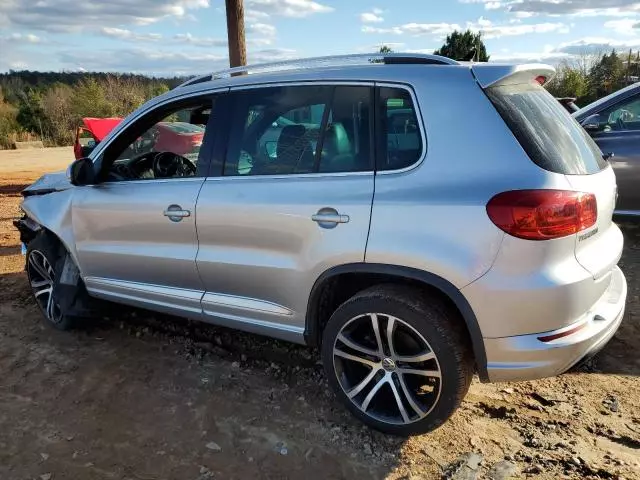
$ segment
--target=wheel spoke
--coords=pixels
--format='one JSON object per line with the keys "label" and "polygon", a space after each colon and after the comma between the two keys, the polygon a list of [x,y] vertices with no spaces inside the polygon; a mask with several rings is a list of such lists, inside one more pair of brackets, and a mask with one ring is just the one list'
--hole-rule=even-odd
{"label": "wheel spoke", "polygon": [[389,317],[388,320],[386,331],[387,342],[389,347],[391,358],[395,357],[395,353],[393,340],[393,336],[395,329],[395,317]]}
{"label": "wheel spoke", "polygon": [[434,352],[427,352],[421,354],[409,356],[395,356],[395,360],[399,362],[413,363],[416,362],[422,362],[434,359],[436,358]]}
{"label": "wheel spoke", "polygon": [[367,395],[364,400],[361,406],[361,409],[366,412],[367,409],[370,403],[373,398],[384,384],[387,383],[387,378],[386,376],[376,383],[376,384]]}
{"label": "wheel spoke", "polygon": [[405,423],[409,423],[410,419],[407,413],[396,386],[393,380],[389,380],[389,384],[395,398],[397,406]]}
{"label": "wheel spoke", "polygon": [[52,287],[48,287],[50,288],[46,288],[34,293],[34,294],[36,298],[45,293],[50,295],[52,292]]}
{"label": "wheel spoke", "polygon": [[411,394],[402,374],[400,373],[398,376],[399,383],[407,401],[413,410],[417,413],[419,417],[424,417],[425,413],[417,404],[413,398],[413,395]]}
{"label": "wheel spoke", "polygon": [[384,352],[379,326],[378,316],[375,314],[371,314],[370,316],[372,324],[372,327],[375,335],[378,348],[379,355],[384,356]]}
{"label": "wheel spoke", "polygon": [[31,284],[32,288],[40,288],[44,286],[50,286],[51,284],[51,282],[50,281],[45,279],[46,280],[36,281],[32,281]]}
{"label": "wheel spoke", "polygon": [[372,356],[379,356],[379,352],[376,351],[357,344],[345,336],[344,334],[340,333],[338,336],[338,340],[350,348],[358,351],[364,354]]}
{"label": "wheel spoke", "polygon": [[342,351],[336,348],[334,348],[333,354],[345,359],[361,363],[369,366],[373,368],[378,364],[369,360],[365,358],[350,354]]}
{"label": "wheel spoke", "polygon": [[379,370],[374,368],[369,373],[361,382],[347,392],[348,398],[352,398],[358,395],[370,382],[375,376]]}
{"label": "wheel spoke", "polygon": [[408,374],[417,375],[436,378],[440,378],[441,376],[440,371],[436,370],[427,370],[413,369],[401,368],[397,370],[403,374]]}
{"label": "wheel spoke", "polygon": [[32,253],[29,257],[29,262],[39,275],[44,279],[52,280],[49,275],[45,268],[36,261],[34,259],[34,253]]}
{"label": "wheel spoke", "polygon": [[46,312],[47,317],[51,320],[53,320],[53,309],[54,307],[53,296],[54,295],[50,294],[47,301]]}

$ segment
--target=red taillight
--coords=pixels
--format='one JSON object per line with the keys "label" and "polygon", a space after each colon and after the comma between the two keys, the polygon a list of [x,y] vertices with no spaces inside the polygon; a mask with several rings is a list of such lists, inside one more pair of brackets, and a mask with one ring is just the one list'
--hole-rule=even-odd
{"label": "red taillight", "polygon": [[537,76],[535,79],[535,81],[541,85],[543,85],[546,83],[547,79],[547,77],[540,75],[542,76]]}
{"label": "red taillight", "polygon": [[502,230],[515,237],[532,240],[544,240],[558,238],[574,234],[595,225],[597,218],[597,204],[595,196],[590,193],[556,190],[515,190],[501,193],[493,197],[487,205],[487,212],[492,222]]}

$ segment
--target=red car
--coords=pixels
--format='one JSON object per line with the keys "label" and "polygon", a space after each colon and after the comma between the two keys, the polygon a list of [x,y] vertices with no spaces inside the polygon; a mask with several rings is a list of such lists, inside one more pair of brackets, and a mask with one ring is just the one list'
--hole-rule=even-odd
{"label": "red car", "polygon": [[168,151],[178,155],[183,156],[197,152],[202,143],[204,135],[204,128],[200,126],[184,122],[160,122],[156,124],[155,141],[153,150],[160,152]]}
{"label": "red car", "polygon": [[[74,144],[74,154],[76,159],[82,158],[88,156],[95,146],[106,137],[106,135],[122,121],[122,118],[116,117],[111,118],[83,118],[84,127],[82,126],[78,127],[76,131],[76,136]],[[81,136],[83,132],[89,133],[93,138],[85,145],[81,144]]]}

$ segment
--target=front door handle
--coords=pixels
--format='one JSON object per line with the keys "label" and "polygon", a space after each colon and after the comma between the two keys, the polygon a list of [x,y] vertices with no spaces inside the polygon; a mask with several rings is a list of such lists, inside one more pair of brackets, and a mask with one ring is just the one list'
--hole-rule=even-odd
{"label": "front door handle", "polygon": [[172,204],[163,212],[164,216],[168,217],[171,221],[176,222],[180,221],[186,217],[190,217],[191,213],[189,210],[184,210],[180,205]]}
{"label": "front door handle", "polygon": [[343,223],[347,223],[350,221],[350,217],[346,215],[339,214],[335,209],[331,208],[321,208],[316,214],[312,215],[311,219],[318,224],[321,228],[335,228],[338,224]]}

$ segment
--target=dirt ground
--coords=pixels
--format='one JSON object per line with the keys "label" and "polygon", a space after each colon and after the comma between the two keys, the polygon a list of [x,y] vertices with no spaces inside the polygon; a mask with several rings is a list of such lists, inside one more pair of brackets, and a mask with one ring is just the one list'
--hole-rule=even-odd
{"label": "dirt ground", "polygon": [[[70,148],[0,153],[0,480],[116,479],[151,480],[338,478],[507,478],[510,470],[515,478],[640,478],[640,233],[640,228],[624,223],[626,245],[622,263],[629,285],[628,311],[618,334],[594,360],[557,378],[514,384],[483,385],[475,380],[463,406],[447,424],[431,434],[406,440],[382,435],[360,425],[336,402],[326,385],[316,351],[252,335],[123,308],[118,313],[72,333],[58,332],[44,325],[28,290],[17,234],[10,221],[19,213],[20,189],[46,171],[62,170],[73,157]],[[470,452],[464,467],[456,472],[457,458]]]}

